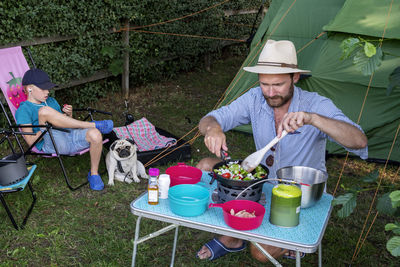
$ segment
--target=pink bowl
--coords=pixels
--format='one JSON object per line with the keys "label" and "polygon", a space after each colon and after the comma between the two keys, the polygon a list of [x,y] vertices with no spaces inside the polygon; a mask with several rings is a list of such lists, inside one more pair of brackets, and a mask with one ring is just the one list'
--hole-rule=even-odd
{"label": "pink bowl", "polygon": [[[223,209],[223,213],[224,219],[226,224],[231,227],[238,230],[250,230],[258,228],[261,224],[263,220],[265,213],[265,208],[260,204],[256,202],[247,200],[231,200],[220,204],[210,203],[208,207],[220,207]],[[236,216],[230,214],[231,208],[236,212],[243,210],[245,210],[250,213],[255,212],[256,217],[250,218],[244,218]]]}
{"label": "pink bowl", "polygon": [[178,165],[172,166],[168,168],[167,168],[165,172],[170,175],[170,187],[180,184],[195,184],[201,181],[202,172],[200,169],[190,166],[189,166],[184,163],[178,163]]}

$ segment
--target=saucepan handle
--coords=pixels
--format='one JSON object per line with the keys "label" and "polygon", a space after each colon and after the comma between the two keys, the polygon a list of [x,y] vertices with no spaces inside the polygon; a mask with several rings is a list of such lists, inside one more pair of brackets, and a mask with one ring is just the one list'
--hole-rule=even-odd
{"label": "saucepan handle", "polygon": [[217,175],[213,172],[209,172],[208,174],[211,178],[211,180],[209,184],[212,185],[216,178],[215,176]]}

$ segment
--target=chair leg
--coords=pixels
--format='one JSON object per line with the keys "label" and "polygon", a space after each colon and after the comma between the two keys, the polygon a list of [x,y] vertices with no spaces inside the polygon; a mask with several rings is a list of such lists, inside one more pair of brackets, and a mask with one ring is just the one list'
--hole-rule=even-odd
{"label": "chair leg", "polygon": [[19,230],[19,228],[9,208],[3,196],[3,193],[0,192],[0,199],[12,223],[16,230]]}
{"label": "chair leg", "polygon": [[102,151],[102,156],[101,156],[103,164],[105,167],[105,171],[100,173],[101,175],[106,174],[108,175],[106,162],[106,155],[104,151],[104,147]]}
{"label": "chair leg", "polygon": [[86,181],[83,183],[75,187],[72,186],[69,181],[69,178],[64,167],[61,157],[62,156],[57,153],[57,157],[59,161],[60,166],[62,170],[65,180],[69,189],[72,191],[76,190],[89,183]]}
{"label": "chair leg", "polygon": [[35,193],[31,184],[31,181],[29,181],[28,184],[28,186],[31,192],[32,199],[33,199],[30,207],[24,219],[23,220],[23,224],[22,222],[21,228],[25,228],[23,227],[25,226],[29,216],[30,216],[31,213],[33,209],[37,199],[36,197],[36,193]]}
{"label": "chair leg", "polygon": [[48,128],[48,132],[53,145],[56,153],[57,159],[58,157],[59,163],[61,168],[66,182],[68,187],[72,191],[76,190],[85,185],[88,184],[88,181],[85,182],[75,187],[74,187],[70,184],[69,179],[62,161],[62,159],[57,147],[52,131],[49,129]]}
{"label": "chair leg", "polygon": [[6,202],[3,196],[3,193],[0,192],[0,199],[11,221],[16,230],[22,229],[24,228],[31,213],[37,200],[36,195],[34,191],[30,181],[28,182],[28,186],[31,192],[32,199],[33,199],[31,204],[25,216],[21,225],[19,227],[17,224]]}

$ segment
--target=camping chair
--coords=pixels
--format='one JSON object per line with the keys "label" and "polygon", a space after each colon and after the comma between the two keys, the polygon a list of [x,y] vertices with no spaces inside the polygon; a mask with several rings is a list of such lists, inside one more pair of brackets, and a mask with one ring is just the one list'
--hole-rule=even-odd
{"label": "camping chair", "polygon": [[[71,185],[62,160],[62,156],[74,156],[81,155],[89,151],[89,148],[81,151],[75,154],[65,155],[58,152],[57,146],[54,140],[52,130],[67,131],[69,130],[54,127],[50,124],[42,125],[25,125],[27,126],[16,125],[15,118],[15,113],[21,103],[27,99],[27,96],[24,91],[21,83],[23,75],[29,68],[28,64],[22,52],[21,47],[11,47],[13,48],[0,49],[0,86],[7,103],[10,112],[13,117],[15,123],[12,122],[3,104],[1,102],[1,107],[6,118],[8,125],[12,132],[24,127],[30,128],[35,127],[44,128],[43,132],[37,140],[25,151],[24,155],[35,155],[45,157],[57,157],[66,182],[70,190],[75,190],[87,184],[87,181],[75,187]],[[49,133],[51,139],[55,149],[56,153],[50,154],[39,151],[35,146],[37,142],[39,142],[46,133]],[[93,120],[93,113],[99,113],[108,115],[112,115],[111,113],[90,108],[84,109],[74,109],[74,111],[87,111],[88,115],[84,118]],[[35,68],[35,64],[32,58],[29,49],[28,52],[33,65]],[[17,136],[15,135],[18,145],[22,148]],[[105,158],[104,153],[102,154],[103,162],[105,162]],[[102,142],[104,143],[108,142],[108,138]]]}
{"label": "camping chair", "polygon": [[[7,140],[12,152],[13,153],[0,160],[0,200],[6,211],[12,223],[16,230],[23,229],[31,213],[36,202],[36,196],[31,183],[31,178],[37,166],[26,162],[23,153],[17,154],[15,151],[11,141],[9,137],[18,133],[14,131],[0,129],[0,134],[6,135],[0,139],[0,144]],[[22,223],[18,225],[5,199],[6,194],[19,192],[25,190],[23,189],[28,185],[32,197],[32,201],[29,208],[26,213]],[[26,134],[25,132],[20,134]]]}

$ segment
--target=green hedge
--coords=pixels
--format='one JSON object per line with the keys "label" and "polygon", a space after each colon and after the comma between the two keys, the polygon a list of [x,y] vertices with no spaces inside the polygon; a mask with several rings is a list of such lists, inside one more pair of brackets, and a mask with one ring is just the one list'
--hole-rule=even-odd
{"label": "green hedge", "polygon": [[[162,0],[157,1],[143,0],[94,0],[86,1],[76,0],[66,1],[44,0],[40,1],[34,0],[6,0],[0,2],[0,13],[3,17],[0,21],[0,45],[32,40],[35,38],[61,36],[76,36],[77,38],[66,41],[36,45],[30,47],[37,66],[47,71],[56,83],[65,84],[70,81],[89,76],[99,70],[109,68],[112,63],[118,63],[124,49],[121,40],[122,33],[110,33],[111,28],[120,29],[123,19],[129,19],[131,27],[152,24],[183,16],[214,5],[223,1],[199,0],[194,1]],[[213,40],[141,33],[130,31],[130,72],[131,86],[151,81],[173,76],[180,71],[187,70],[203,65],[202,55],[210,52],[218,55],[219,41]],[[258,9],[262,1],[236,0],[183,20],[144,29],[142,30],[231,38],[241,38],[249,33],[252,28],[236,26],[231,23],[252,24],[256,14],[224,18],[223,10],[234,9]],[[110,90],[120,90],[120,77],[112,77],[107,79],[75,87],[74,90],[62,90],[63,94],[67,93],[75,104],[82,104],[90,101]]]}

